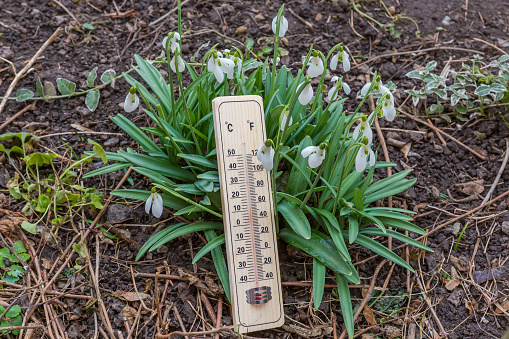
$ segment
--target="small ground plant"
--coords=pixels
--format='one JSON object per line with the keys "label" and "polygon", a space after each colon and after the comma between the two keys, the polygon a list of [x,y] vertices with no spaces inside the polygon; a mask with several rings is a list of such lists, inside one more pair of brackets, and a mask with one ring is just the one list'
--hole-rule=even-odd
{"label": "small ground plant", "polygon": [[75,161],[66,162],[65,167],[57,169],[52,159],[61,157],[54,153],[48,153],[34,152],[38,138],[28,133],[8,133],[0,135],[0,152],[4,152],[15,170],[15,174],[7,184],[11,196],[15,199],[25,200],[25,204],[21,211],[34,218],[35,222],[23,221],[20,227],[33,234],[37,234],[37,226],[47,217],[51,225],[48,235],[55,236],[58,228],[70,221],[73,227],[72,220],[73,213],[79,213],[80,209],[85,206],[94,209],[102,209],[103,194],[95,188],[88,188],[79,184],[81,170],[75,170],[85,163],[91,161],[93,157],[101,157],[106,162],[105,154],[101,146],[90,140],[93,145],[93,150],[92,154]]}
{"label": "small ground plant", "polygon": [[[341,77],[333,76],[329,90],[324,81],[342,65],[343,71],[348,72],[350,68],[349,56],[341,44],[336,45],[326,54],[311,48],[296,70],[278,66],[279,42],[289,28],[281,8],[272,23],[274,38],[273,58],[262,61],[245,57],[239,49],[219,51],[215,46],[205,54],[201,67],[194,67],[183,59],[181,52],[180,9],[179,5],[179,32],[170,33],[161,43],[167,62],[161,59],[156,62],[135,55],[137,78],[124,73],[124,79],[132,86],[124,102],[125,112],[131,112],[143,105],[143,110],[155,126],[139,128],[121,113],[111,119],[139,144],[141,152],[130,148],[115,153],[106,152],[107,159],[114,163],[87,173],[86,178],[130,167],[153,182],[152,190],[122,189],[111,193],[117,196],[145,201],[146,212],[160,218],[165,206],[190,221],[169,226],[149,239],[140,250],[136,259],[172,240],[189,233],[204,231],[208,242],[195,256],[194,261],[210,252],[227,297],[229,293],[228,272],[221,247],[225,242],[223,229],[211,102],[215,97],[230,95],[259,95],[263,97],[266,119],[267,141],[258,149],[257,158],[271,174],[278,232],[281,239],[309,254],[313,259],[313,300],[316,308],[321,304],[327,269],[335,273],[343,317],[349,336],[354,336],[353,310],[348,283],[359,284],[360,278],[352,262],[347,244],[355,244],[365,247],[411,271],[413,267],[381,243],[381,239],[389,236],[424,250],[429,248],[398,231],[408,231],[418,234],[426,234],[423,230],[411,223],[410,211],[373,205],[378,201],[404,191],[413,185],[415,180],[404,179],[411,171],[406,170],[374,183],[375,170],[396,165],[378,161],[372,148],[373,134],[371,128],[374,119],[383,118],[392,121],[396,115],[393,95],[377,74],[359,91],[360,103],[353,113],[343,111],[344,99],[338,93],[350,94],[351,90]],[[360,112],[367,97],[372,94],[378,99],[375,110],[369,116]],[[169,80],[163,77],[159,68],[167,64]],[[190,81],[186,88],[183,80],[184,72]]]}
{"label": "small ground plant", "polygon": [[509,94],[507,90],[509,83],[509,55],[504,55],[488,64],[482,61],[482,57],[474,54],[474,57],[464,62],[458,71],[451,70],[443,75],[433,73],[437,66],[437,61],[431,61],[423,68],[407,73],[407,77],[423,81],[422,88],[415,90],[406,90],[412,97],[413,103],[416,107],[420,100],[424,101],[426,114],[443,117],[446,121],[451,122],[451,115],[462,121],[466,121],[473,116],[478,115],[489,116],[489,108],[509,105]]}

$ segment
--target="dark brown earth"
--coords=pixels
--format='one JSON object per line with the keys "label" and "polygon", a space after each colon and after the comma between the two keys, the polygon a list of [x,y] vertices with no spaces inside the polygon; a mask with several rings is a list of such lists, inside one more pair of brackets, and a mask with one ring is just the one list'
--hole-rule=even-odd
{"label": "dark brown earth", "polygon": [[[453,68],[462,64],[456,61],[480,52],[489,61],[509,51],[504,45],[508,38],[509,8],[505,0],[467,1],[460,0],[442,1],[387,1],[385,5],[416,21],[420,30],[420,37],[416,37],[415,24],[402,18],[395,23],[402,29],[402,37],[395,39],[351,9],[346,0],[328,1],[291,1],[286,6],[290,29],[286,37],[289,42],[290,62],[299,61],[311,45],[325,53],[336,43],[343,42],[357,61],[347,79],[355,93],[365,83],[365,73],[380,70],[384,82],[391,80],[398,86],[396,103],[401,104],[406,98],[404,91],[418,85],[404,76],[407,72],[432,60],[439,61],[439,71],[449,59]],[[82,23],[92,23],[96,28],[90,38],[72,29],[70,14],[52,1],[19,1],[2,0],[0,4],[0,56],[11,60],[19,71],[59,25],[67,29],[45,51],[30,73],[14,89],[27,88],[34,90],[36,77],[55,83],[56,78],[65,77],[84,89],[89,71],[97,65],[99,74],[112,67],[119,74],[130,69],[135,54],[152,58],[160,53],[162,36],[177,28],[176,11],[156,25],[148,25],[176,7],[169,1],[119,1],[115,4],[106,0],[62,1],[63,5]],[[456,252],[451,250],[457,239],[451,226],[432,234],[426,242],[436,252],[421,259],[411,251],[411,263],[419,272],[437,316],[450,338],[500,338],[509,324],[507,314],[495,314],[494,302],[502,302],[509,294],[509,232],[500,226],[509,220],[507,212],[509,200],[501,199],[475,218],[459,220],[462,228],[467,220],[469,224]],[[389,146],[389,158],[397,164],[395,171],[413,167],[412,176],[418,179],[415,186],[394,199],[394,205],[418,211],[415,223],[428,230],[479,205],[483,197],[467,202],[455,202],[467,198],[454,185],[482,179],[487,193],[501,165],[509,130],[500,117],[505,111],[493,110],[492,117],[448,124],[441,120],[432,120],[440,129],[486,156],[484,162],[450,139],[445,146],[430,129],[401,115],[391,125],[382,121],[382,128],[389,128],[385,137],[412,144],[406,157],[398,147]],[[106,134],[68,134],[43,138],[41,145],[60,153],[64,144],[78,153],[91,149],[85,139],[90,137],[104,145],[106,152],[136,146],[128,136],[107,134],[122,132],[110,119],[121,111],[128,85],[120,79],[115,88],[102,89],[100,104],[95,113],[87,110],[82,97],[37,104],[35,110],[27,112],[8,126],[3,132],[30,131],[39,136],[77,131],[73,124]],[[203,43],[218,44],[220,48],[240,47],[247,37],[263,44],[263,38],[272,37],[270,22],[282,3],[255,1],[188,1],[183,6],[183,52],[187,61]],[[140,302],[126,302],[111,295],[112,291],[134,291],[132,272],[156,273],[156,267],[167,264],[169,273],[176,275],[179,267],[195,273],[201,278],[215,275],[210,257],[201,260],[195,268],[191,263],[193,254],[204,244],[200,237],[178,239],[138,262],[133,262],[138,248],[125,242],[112,245],[102,244],[99,278],[104,300],[114,329],[126,332],[120,313],[127,303],[138,311]],[[284,287],[286,323],[330,327],[331,313],[338,313],[338,326],[342,323],[337,298],[333,289],[328,289],[318,312],[309,306],[310,287]],[[431,328],[439,332],[439,325],[426,306],[416,275],[411,275],[412,298],[381,298],[386,301],[396,300],[402,303],[386,310],[379,302],[372,307],[379,322],[394,310],[394,317],[404,316],[391,325],[400,328],[415,321],[423,330],[422,338],[432,337]],[[187,331],[202,330],[203,324],[192,308],[199,309],[196,287],[183,282],[170,281],[164,305],[175,305]],[[60,298],[64,326],[70,338],[93,337],[95,305],[85,309],[86,300]],[[280,261],[283,282],[311,281],[311,259],[280,242]],[[128,204],[129,219],[116,227],[127,228],[133,241],[142,244],[157,230],[150,226],[157,221],[146,215],[140,205]],[[75,235],[67,226],[59,231],[59,244],[42,244],[40,257],[55,260]],[[385,296],[407,293],[407,271],[394,266]],[[87,180],[86,185],[99,187],[107,196],[124,174],[120,171],[100,178]],[[153,338],[156,318],[143,310],[135,338]],[[383,23],[391,22],[379,1],[360,1],[362,11]],[[446,288],[444,278],[451,273],[453,257],[470,270],[459,270],[462,284],[451,291]],[[358,266],[362,284],[369,285],[375,269],[381,260],[377,258]],[[5,92],[13,77],[12,69],[0,60],[0,94]],[[154,295],[153,278],[136,277],[137,290]],[[252,335],[265,338],[297,338],[282,328]],[[28,104],[10,101],[0,118],[1,123]],[[509,170],[505,170],[493,194],[495,198],[509,189]],[[382,57],[369,61],[373,57],[436,47],[443,49],[428,52]],[[385,264],[376,280],[376,286],[381,288],[392,266]],[[474,284],[474,277],[489,270],[499,277]],[[1,202],[3,209],[15,211],[20,205],[10,197]],[[169,314],[168,331],[181,330],[172,310]],[[145,123],[144,114],[134,112],[126,115],[141,126]],[[362,249],[352,248],[350,252],[361,260],[373,255]],[[388,324],[366,332],[388,337]],[[147,187],[148,182],[132,174],[136,188]],[[226,304],[223,308],[223,325],[230,325],[229,308]],[[355,307],[363,297],[359,289],[352,289]],[[370,326],[361,315],[356,325],[357,331]],[[58,279],[57,287],[64,292],[69,279]],[[245,35],[236,37],[235,32],[240,25],[248,28]],[[159,229],[175,221],[165,213],[162,219],[169,219]],[[216,312],[218,295],[209,298]],[[13,170],[4,162],[0,170],[9,172]],[[89,241],[90,251],[94,253],[95,241]],[[30,236],[37,248],[41,240]],[[412,319],[404,317],[407,305]],[[485,134],[485,139],[478,138],[474,132]],[[473,302],[477,305],[471,313],[468,308]],[[35,317],[42,320],[44,315],[36,312]],[[379,179],[387,175],[381,170],[378,174]],[[264,46],[255,43],[255,51]],[[23,307],[30,306],[25,298]],[[159,282],[159,292],[165,287]],[[110,209],[107,216],[115,217]],[[82,293],[90,294],[88,287]]]}

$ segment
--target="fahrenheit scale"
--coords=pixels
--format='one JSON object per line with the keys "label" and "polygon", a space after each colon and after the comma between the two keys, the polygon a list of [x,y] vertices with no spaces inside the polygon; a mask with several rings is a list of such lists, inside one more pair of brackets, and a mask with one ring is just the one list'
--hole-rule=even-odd
{"label": "fahrenheit scale", "polygon": [[270,176],[256,157],[257,151],[266,138],[263,104],[261,96],[240,96],[218,97],[212,101],[217,156],[220,180],[230,284],[233,319],[234,324],[240,324],[238,332],[243,333],[278,327],[284,324],[284,318],[277,247]]}

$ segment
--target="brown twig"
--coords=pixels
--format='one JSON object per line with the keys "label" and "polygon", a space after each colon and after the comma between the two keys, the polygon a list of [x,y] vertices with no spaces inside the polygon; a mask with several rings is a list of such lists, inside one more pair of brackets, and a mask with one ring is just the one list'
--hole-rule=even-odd
{"label": "brown twig", "polygon": [[63,30],[60,26],[48,39],[40,48],[36,53],[19,73],[15,77],[9,86],[6,92],[5,91],[4,97],[0,105],[0,115],[4,108],[9,97],[17,83],[23,76],[47,47]]}
{"label": "brown twig", "polygon": [[190,332],[176,331],[169,333],[171,334],[165,335],[158,334],[157,333],[156,338],[161,339],[171,338],[178,335],[183,336],[189,336],[187,335],[196,336],[207,336],[207,335],[219,333],[225,331],[238,327],[240,325],[231,325],[229,326],[223,327],[207,331]]}
{"label": "brown twig", "polygon": [[417,282],[423,293],[422,295],[435,320],[441,332],[440,335],[443,336],[447,335],[447,333],[440,321],[440,320],[435,311],[434,308],[427,295],[427,292],[422,283],[420,280],[420,278],[418,274],[417,281]]}
{"label": "brown twig", "polygon": [[[217,328],[221,328],[222,315],[223,301],[223,296],[221,295],[220,294],[218,304],[218,308],[216,322],[216,326]],[[215,335],[215,339],[219,339],[219,333],[216,333]]]}
{"label": "brown twig", "polygon": [[13,121],[26,112],[26,111],[35,109],[36,102],[34,101],[32,104],[25,107],[15,114],[10,118],[5,121],[1,126],[0,124],[0,132],[6,127]]}
{"label": "brown twig", "polygon": [[482,160],[485,160],[486,158],[485,156],[480,154],[460,141],[439,129],[433,125],[408,113],[403,110],[399,109],[396,110],[413,120],[429,127],[435,131],[435,132],[439,133],[463,147]]}
{"label": "brown twig", "polygon": [[312,29],[314,27],[313,24],[312,24],[301,17],[297,14],[289,7],[287,7],[288,11],[298,20],[309,28]]}
{"label": "brown twig", "polygon": [[210,302],[207,297],[203,291],[200,291],[200,298],[203,303],[204,304],[208,314],[215,328],[217,328],[218,327],[217,322],[217,316]]}

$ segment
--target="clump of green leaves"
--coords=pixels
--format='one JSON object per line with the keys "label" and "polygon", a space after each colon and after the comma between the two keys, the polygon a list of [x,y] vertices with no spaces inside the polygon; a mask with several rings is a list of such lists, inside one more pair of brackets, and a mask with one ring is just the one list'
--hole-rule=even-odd
{"label": "clump of green leaves", "polygon": [[423,87],[416,90],[406,90],[412,97],[414,107],[418,104],[419,100],[424,100],[427,115],[439,116],[451,123],[451,115],[464,122],[475,115],[489,116],[488,108],[500,106],[505,106],[509,104],[509,94],[508,90],[509,80],[509,55],[504,55],[488,64],[484,63],[482,56],[476,55],[471,59],[462,63],[461,68],[457,71],[452,70],[446,74],[451,76],[444,76],[431,73],[436,69],[437,61],[431,61],[423,68],[407,73],[407,77],[423,81]]}
{"label": "clump of green leaves", "polygon": [[8,330],[2,330],[2,328],[6,328],[14,326],[22,326],[23,320],[21,314],[21,308],[19,305],[15,305],[11,306],[7,312],[5,312],[6,308],[0,305],[0,314],[6,313],[0,320],[0,334],[3,335],[9,335],[7,334],[17,335],[20,333],[20,329]]}
{"label": "clump of green leaves", "polygon": [[20,265],[21,263],[19,259],[26,263],[30,259],[30,255],[28,254],[26,249],[22,241],[19,240],[14,243],[12,247],[16,254],[12,253],[8,248],[0,248],[0,276],[4,281],[14,283],[20,280],[24,273],[24,268]]}
{"label": "clump of green leaves", "polygon": [[70,220],[71,211],[78,211],[82,208],[87,207],[94,209],[102,209],[103,194],[95,188],[88,188],[78,184],[81,171],[73,170],[92,160],[93,156],[106,160],[105,153],[101,146],[90,140],[93,145],[92,156],[85,156],[68,164],[60,173],[55,169],[54,159],[60,158],[57,154],[33,152],[35,147],[34,142],[37,138],[27,133],[9,133],[0,136],[0,141],[11,141],[4,145],[0,143],[0,152],[6,152],[10,163],[16,170],[15,174],[9,181],[7,185],[11,196],[16,199],[24,200],[26,203],[22,210],[30,216],[36,216],[37,222],[24,221],[20,226],[31,234],[36,234],[36,226],[46,215],[51,214],[52,231],[56,232],[58,228]]}

